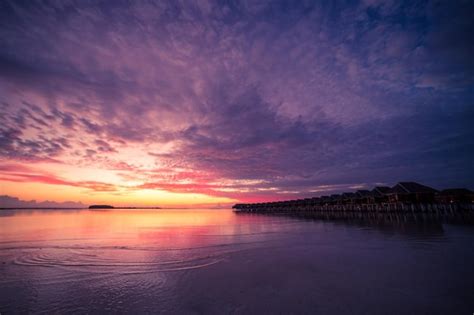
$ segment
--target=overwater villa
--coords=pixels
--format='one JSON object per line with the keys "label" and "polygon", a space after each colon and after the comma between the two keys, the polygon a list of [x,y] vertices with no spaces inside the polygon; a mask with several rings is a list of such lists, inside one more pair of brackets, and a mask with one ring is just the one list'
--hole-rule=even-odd
{"label": "overwater villa", "polygon": [[358,190],[354,192],[348,192],[317,197],[275,202],[244,204],[237,204],[232,207],[237,211],[252,212],[295,212],[319,210],[339,211],[436,211],[445,209],[456,210],[465,210],[474,211],[474,192],[464,188],[450,189],[439,191],[431,187],[414,182],[400,182],[392,187],[382,186],[375,187],[371,190]]}

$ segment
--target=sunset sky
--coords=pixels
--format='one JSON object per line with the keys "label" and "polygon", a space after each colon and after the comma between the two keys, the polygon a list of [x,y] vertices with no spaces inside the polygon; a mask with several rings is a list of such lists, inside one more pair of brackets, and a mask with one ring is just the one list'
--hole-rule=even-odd
{"label": "sunset sky", "polygon": [[418,181],[436,188],[457,187],[474,188],[474,1],[388,1],[366,0],[362,1],[197,1],[46,1],[0,1],[0,195],[11,200],[96,203],[143,206],[224,206],[239,202],[277,200],[314,196],[406,180]]}

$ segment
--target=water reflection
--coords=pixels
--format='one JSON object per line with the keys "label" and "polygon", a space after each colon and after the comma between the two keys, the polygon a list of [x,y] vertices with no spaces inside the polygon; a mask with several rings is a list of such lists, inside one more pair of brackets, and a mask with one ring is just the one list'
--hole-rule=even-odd
{"label": "water reflection", "polygon": [[[327,314],[381,312],[388,310],[401,313],[415,311],[437,313],[468,310],[474,305],[465,295],[474,292],[474,288],[466,284],[466,280],[474,280],[474,274],[470,267],[474,261],[474,254],[467,250],[474,240],[471,226],[447,224],[439,218],[416,218],[391,214],[384,216],[345,216],[327,214],[323,216],[297,217],[238,214],[225,210],[107,210],[1,211],[0,222],[0,313],[32,312],[61,313],[67,312],[158,313],[306,313],[321,312]],[[434,296],[443,297],[443,304],[437,301]]]}
{"label": "water reflection", "polygon": [[0,245],[5,257],[11,258],[7,262],[17,266],[33,266],[61,268],[69,271],[103,273],[109,272],[125,274],[151,273],[192,269],[206,267],[222,261],[223,255],[257,245],[264,241],[257,237],[262,230],[258,224],[254,225],[245,222],[259,222],[253,218],[243,218],[239,220],[241,224],[233,224],[234,214],[229,211],[219,212],[214,210],[206,211],[156,211],[136,210],[104,211],[42,211],[17,211],[1,220]]}
{"label": "water reflection", "polygon": [[402,213],[398,212],[386,213],[378,213],[374,212],[370,213],[358,212],[325,211],[319,212],[295,213],[281,213],[264,214],[244,212],[236,212],[236,215],[243,216],[259,216],[266,215],[281,217],[285,217],[309,221],[321,221],[365,227],[383,230],[391,230],[396,231],[402,234],[407,233],[428,234],[432,233],[437,234],[442,233],[443,229],[443,224],[449,224],[474,226],[474,214],[467,212],[452,213],[448,214],[434,213]]}

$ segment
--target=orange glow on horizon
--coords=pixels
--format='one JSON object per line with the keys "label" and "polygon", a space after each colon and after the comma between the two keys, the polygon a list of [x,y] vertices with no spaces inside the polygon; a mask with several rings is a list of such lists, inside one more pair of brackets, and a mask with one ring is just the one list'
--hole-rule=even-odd
{"label": "orange glow on horizon", "polygon": [[24,201],[35,200],[39,202],[46,201],[64,202],[71,201],[79,201],[86,205],[93,204],[110,204],[115,206],[174,207],[187,207],[191,206],[206,207],[221,204],[231,204],[237,201],[230,198],[209,196],[204,194],[192,193],[178,193],[159,190],[144,189],[127,192],[92,192],[87,189],[62,185],[54,185],[42,183],[28,182],[17,183],[4,181],[0,181],[1,195],[18,196]]}

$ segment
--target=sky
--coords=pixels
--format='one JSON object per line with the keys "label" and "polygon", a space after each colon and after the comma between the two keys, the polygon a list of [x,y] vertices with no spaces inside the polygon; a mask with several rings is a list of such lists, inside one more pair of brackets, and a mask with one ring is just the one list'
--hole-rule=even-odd
{"label": "sky", "polygon": [[417,181],[436,188],[459,187],[474,188],[474,18],[473,1],[64,1],[2,1],[0,5],[0,196],[0,201],[27,204],[75,202],[84,204],[103,203],[128,206],[201,206],[224,207],[234,203],[292,199],[392,184],[401,181]]}

